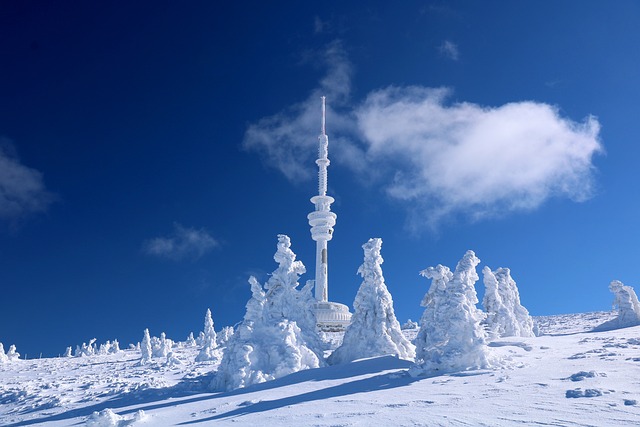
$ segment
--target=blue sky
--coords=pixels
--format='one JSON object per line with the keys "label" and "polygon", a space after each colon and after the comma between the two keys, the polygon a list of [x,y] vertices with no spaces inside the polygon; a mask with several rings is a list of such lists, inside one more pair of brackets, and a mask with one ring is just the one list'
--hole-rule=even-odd
{"label": "blue sky", "polygon": [[273,257],[279,232],[291,236],[293,250],[312,273],[315,248],[305,216],[314,208],[309,200],[316,190],[314,159],[320,123],[320,95],[328,96],[329,190],[338,219],[329,249],[329,299],[351,304],[361,280],[355,275],[363,256],[361,245],[371,237],[382,237],[383,271],[400,321],[421,317],[420,301],[430,283],[417,272],[439,263],[453,268],[468,248],[474,250],[485,266],[510,268],[520,290],[522,302],[534,315],[606,310],[612,305],[607,283],[614,279],[636,286],[640,164],[638,104],[640,97],[640,5],[636,2],[403,2],[400,7],[383,2],[332,2],[319,4],[247,2],[222,5],[211,2],[59,3],[22,1],[0,5],[0,258],[0,341],[29,356],[62,354],[66,346],[117,338],[123,344],[140,341],[144,327],[178,340],[202,329],[205,310],[211,308],[217,329],[240,321],[250,292],[247,280],[252,273],[263,283],[276,266]]}

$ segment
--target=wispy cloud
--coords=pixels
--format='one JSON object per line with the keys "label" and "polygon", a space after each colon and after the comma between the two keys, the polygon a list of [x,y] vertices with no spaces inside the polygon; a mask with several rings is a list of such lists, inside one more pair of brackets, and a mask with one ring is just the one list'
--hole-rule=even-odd
{"label": "wispy cloud", "polygon": [[438,48],[439,52],[450,59],[455,61],[459,60],[460,56],[458,45],[453,42],[449,40],[445,40]]}
{"label": "wispy cloud", "polygon": [[245,147],[260,152],[270,165],[278,169],[294,183],[313,176],[317,141],[309,133],[318,128],[319,96],[324,93],[341,107],[339,115],[332,117],[330,136],[344,135],[331,145],[332,160],[350,167],[358,178],[375,181],[391,199],[403,204],[407,210],[410,227],[417,229],[428,227],[434,229],[446,219],[463,217],[469,220],[503,216],[513,212],[537,209],[551,197],[562,197],[577,201],[587,200],[593,193],[593,156],[603,151],[599,138],[600,125],[596,117],[587,117],[581,123],[562,116],[556,107],[540,102],[525,101],[490,107],[469,103],[448,103],[449,88],[392,87],[370,92],[362,102],[349,103],[351,66],[341,46],[335,43],[327,51],[328,74],[307,100],[251,125],[245,135]]}
{"label": "wispy cloud", "polygon": [[31,214],[42,212],[46,211],[52,202],[56,200],[56,196],[45,188],[41,172],[26,166],[21,163],[11,142],[5,138],[0,138],[0,219],[12,221],[18,221]]}
{"label": "wispy cloud", "polygon": [[315,158],[317,141],[313,135],[314,130],[320,131],[320,97],[324,94],[331,102],[327,114],[332,130],[336,131],[354,124],[348,117],[333,113],[333,108],[345,105],[350,97],[352,67],[340,42],[334,42],[316,56],[321,58],[327,68],[327,72],[317,88],[303,101],[291,106],[276,114],[264,118],[249,126],[244,136],[243,147],[248,150],[258,152],[267,164],[278,169],[291,181],[309,180],[315,172],[309,166]]}
{"label": "wispy cloud", "polygon": [[180,260],[188,258],[193,259],[197,259],[201,257],[210,250],[219,246],[219,242],[212,237],[206,230],[202,229],[187,228],[178,223],[174,223],[174,229],[172,234],[166,237],[158,237],[148,240],[143,243],[143,248],[144,252],[150,255],[176,260]]}

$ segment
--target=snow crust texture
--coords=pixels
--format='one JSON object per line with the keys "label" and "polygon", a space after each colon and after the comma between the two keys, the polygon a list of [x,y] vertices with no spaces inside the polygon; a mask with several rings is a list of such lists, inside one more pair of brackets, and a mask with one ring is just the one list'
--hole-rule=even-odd
{"label": "snow crust texture", "polygon": [[415,354],[415,346],[404,337],[399,323],[395,316],[392,297],[387,288],[385,283],[381,266],[383,259],[381,255],[382,240],[378,238],[373,238],[363,245],[364,253],[364,261],[357,272],[364,278],[354,301],[354,312],[351,323],[346,330],[342,344],[332,353],[328,360],[330,364],[344,363],[363,358],[385,355],[391,355],[406,359],[414,360]]}
{"label": "snow crust texture", "polygon": [[487,344],[487,334],[483,326],[485,315],[476,306],[478,299],[474,284],[479,278],[475,269],[480,261],[473,251],[467,251],[452,274],[448,267],[440,265],[423,270],[420,274],[432,280],[431,286],[423,299],[422,304],[425,308],[420,324],[420,329],[416,338],[416,364],[412,371],[412,375],[431,375],[442,372],[451,372],[485,368],[489,367],[489,350]]}
{"label": "snow crust texture", "polygon": [[533,320],[526,309],[521,305],[519,292],[516,283],[511,276],[510,268],[500,268],[494,271],[485,265],[483,272],[483,279],[485,287],[485,293],[483,299],[483,306],[487,314],[485,324],[491,337],[530,337],[535,336],[533,328]]}
{"label": "snow crust texture", "polygon": [[309,283],[299,290],[299,276],[306,271],[302,262],[295,260],[296,256],[290,248],[291,244],[289,236],[279,234],[276,254],[273,259],[279,264],[263,288],[253,276],[249,280],[252,291],[252,298],[247,303],[245,316],[235,333],[230,337],[213,385],[215,389],[230,390],[268,381],[305,369],[316,368],[324,365],[323,354],[324,346],[315,329],[316,323],[312,308],[314,301]]}

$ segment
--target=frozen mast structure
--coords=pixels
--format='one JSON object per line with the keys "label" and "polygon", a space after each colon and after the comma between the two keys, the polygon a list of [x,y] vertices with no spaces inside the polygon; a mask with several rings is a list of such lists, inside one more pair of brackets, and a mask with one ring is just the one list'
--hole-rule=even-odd
{"label": "frozen mast structure", "polygon": [[319,144],[317,164],[319,169],[318,176],[318,195],[311,198],[311,202],[315,205],[315,210],[308,215],[312,238],[316,243],[315,304],[315,311],[318,328],[324,331],[335,331],[344,330],[351,320],[351,313],[346,305],[328,301],[328,267],[327,244],[332,238],[334,226],[336,222],[336,214],[330,210],[330,205],[334,202],[334,198],[327,195],[327,168],[330,163],[328,156],[328,138],[325,127],[326,121],[326,110],[325,97],[322,96],[322,122],[321,133],[318,138]]}

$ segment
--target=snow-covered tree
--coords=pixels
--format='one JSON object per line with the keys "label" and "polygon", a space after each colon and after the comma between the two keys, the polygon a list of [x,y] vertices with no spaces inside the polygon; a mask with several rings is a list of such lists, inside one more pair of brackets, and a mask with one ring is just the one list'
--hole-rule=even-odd
{"label": "snow-covered tree", "polygon": [[196,362],[209,361],[215,361],[220,360],[221,354],[218,348],[216,333],[214,329],[214,324],[210,309],[207,309],[204,322],[204,338],[202,348],[196,358]]}
{"label": "snow-covered tree", "polygon": [[409,330],[418,329],[419,327],[419,323],[411,320],[412,319],[408,319],[405,323],[401,325],[401,329],[404,330]]}
{"label": "snow-covered tree", "polygon": [[218,345],[222,347],[226,346],[226,344],[234,334],[234,328],[230,326],[225,326],[218,334],[217,336],[218,340]]}
{"label": "snow-covered tree", "polygon": [[197,344],[192,331],[190,333],[185,342],[186,346],[189,347],[193,347],[197,346]]}
{"label": "snow-covered tree", "polygon": [[640,324],[640,303],[634,289],[630,286],[625,285],[621,282],[617,280],[613,280],[609,285],[609,289],[614,295],[614,301],[613,305],[618,311],[617,317],[597,327],[596,330],[607,330],[635,326]]}
{"label": "snow-covered tree", "polygon": [[16,351],[16,347],[15,345],[11,345],[8,352],[7,351],[6,356],[10,362],[12,361],[19,360],[20,355],[21,354]]}
{"label": "snow-covered tree", "polygon": [[454,274],[445,266],[430,267],[420,273],[424,276],[432,279],[432,283],[422,302],[425,309],[421,321],[421,327],[415,342],[417,347],[416,364],[411,371],[412,375],[431,374],[437,372],[450,372],[470,369],[485,368],[489,366],[489,352],[486,340],[487,336],[482,324],[485,315],[476,307],[478,300],[474,284],[479,278],[475,269],[480,261],[472,251],[468,251],[458,263]]}
{"label": "snow-covered tree", "polygon": [[153,354],[152,349],[150,334],[148,329],[145,329],[144,332],[143,339],[140,345],[141,355],[141,359],[140,363],[143,364],[150,362]]}
{"label": "snow-covered tree", "polygon": [[9,361],[9,359],[6,354],[4,348],[3,344],[0,341],[0,363],[4,363]]}
{"label": "snow-covered tree", "polygon": [[173,341],[167,338],[165,333],[162,331],[160,338],[154,337],[151,338],[152,355],[153,357],[166,358],[168,354],[172,351],[173,345]]}
{"label": "snow-covered tree", "polygon": [[263,288],[253,276],[249,280],[253,294],[246,306],[246,312],[244,318],[229,341],[218,371],[215,384],[216,388],[229,390],[278,378],[300,370],[318,367],[323,364],[322,354],[323,346],[315,330],[315,320],[313,316],[311,292],[307,285],[301,290],[297,290],[299,275],[305,272],[304,266],[290,249],[290,239],[284,235],[279,235],[277,249],[274,258],[279,265]]}
{"label": "snow-covered tree", "polygon": [[393,355],[405,359],[413,359],[415,355],[415,348],[403,335],[400,325],[395,316],[392,297],[387,288],[385,283],[381,266],[383,259],[380,253],[382,242],[381,238],[373,238],[363,245],[364,253],[364,263],[360,266],[358,273],[363,279],[354,301],[354,313],[350,324],[347,328],[342,343],[332,354],[328,360],[332,364],[344,363],[362,358],[384,355]]}
{"label": "snow-covered tree", "polygon": [[493,337],[508,337],[512,336],[521,337],[530,337],[535,336],[533,329],[533,320],[528,311],[521,305],[519,293],[516,282],[512,279],[509,268],[502,268],[492,271],[489,267],[485,266],[483,270],[483,280],[485,287],[485,293],[483,299],[483,306],[487,315],[485,322],[487,326],[489,334]]}
{"label": "snow-covered tree", "polygon": [[64,352],[64,357],[71,357],[73,356],[72,351],[72,347],[70,346],[69,345],[66,349],[65,354]]}

